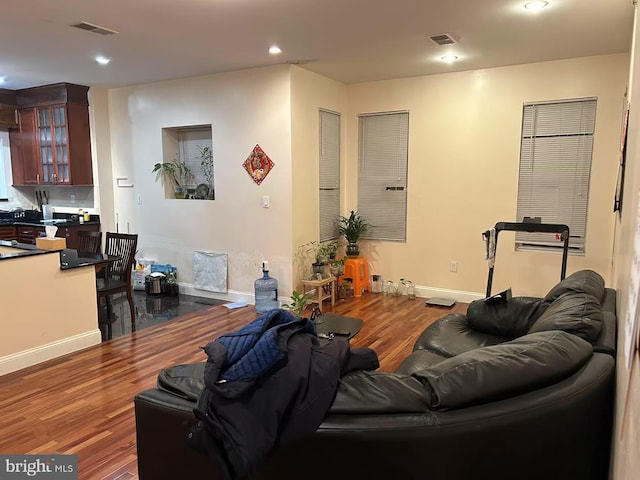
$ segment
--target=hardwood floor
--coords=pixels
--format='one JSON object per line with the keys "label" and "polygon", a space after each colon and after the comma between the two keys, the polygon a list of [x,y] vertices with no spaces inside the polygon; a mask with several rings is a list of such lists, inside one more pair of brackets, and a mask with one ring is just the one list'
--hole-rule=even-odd
{"label": "hardwood floor", "polygon": [[[234,310],[216,305],[66,356],[0,377],[0,452],[4,454],[35,454],[54,453],[79,455],[79,479],[131,479],[137,476],[133,398],[136,393],[155,386],[158,370],[168,366],[206,360],[200,347],[224,333],[235,330],[258,317],[251,306]],[[335,303],[335,313],[364,319],[364,327],[351,342],[352,347],[372,347],[379,355],[382,371],[393,371],[410,352],[419,334],[435,320],[448,313],[466,311],[467,304],[457,304],[451,308],[425,307],[424,299],[409,300],[405,297],[366,294],[362,297]]]}

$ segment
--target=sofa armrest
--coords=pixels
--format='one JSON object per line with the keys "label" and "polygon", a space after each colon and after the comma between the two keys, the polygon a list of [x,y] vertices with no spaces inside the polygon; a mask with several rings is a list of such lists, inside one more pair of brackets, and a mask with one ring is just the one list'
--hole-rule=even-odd
{"label": "sofa armrest", "polygon": [[206,454],[199,453],[187,446],[188,433],[197,423],[193,410],[196,403],[156,389],[150,389],[135,395],[134,402],[136,429],[136,442],[138,465],[138,475],[141,480],[171,480],[189,477],[189,472],[206,471],[208,479],[221,479],[225,478],[222,472]]}

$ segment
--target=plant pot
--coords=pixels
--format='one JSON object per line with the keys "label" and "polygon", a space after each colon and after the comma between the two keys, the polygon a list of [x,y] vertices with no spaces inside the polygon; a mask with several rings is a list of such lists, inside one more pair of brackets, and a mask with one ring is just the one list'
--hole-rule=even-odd
{"label": "plant pot", "polygon": [[346,249],[346,255],[351,257],[355,257],[359,256],[359,247],[357,243],[348,243]]}
{"label": "plant pot", "polygon": [[314,263],[312,264],[313,272],[316,276],[318,274],[322,275],[324,273],[325,265],[321,263]]}
{"label": "plant pot", "polygon": [[330,273],[334,276],[336,277],[341,276],[344,274],[344,266],[337,267],[335,266],[330,265]]}
{"label": "plant pot", "polygon": [[176,199],[184,199],[185,197],[185,188],[183,187],[175,187],[174,191],[174,195]]}

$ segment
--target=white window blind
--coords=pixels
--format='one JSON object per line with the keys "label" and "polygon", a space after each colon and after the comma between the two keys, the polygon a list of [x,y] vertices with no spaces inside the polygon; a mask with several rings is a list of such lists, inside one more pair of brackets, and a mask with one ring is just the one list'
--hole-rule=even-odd
{"label": "white window blind", "polygon": [[[596,110],[596,99],[591,98],[548,103],[525,104],[523,110],[517,213],[518,222],[527,217],[539,217],[542,223],[567,224],[570,229],[570,251],[584,252],[590,177]],[[553,234],[518,232],[516,236],[516,248],[562,248],[562,242]]]}
{"label": "white window blind", "polygon": [[365,114],[359,116],[359,158],[358,181],[358,213],[372,226],[364,237],[372,239],[406,241],[408,143],[409,112],[385,112],[387,113]]}
{"label": "white window blind", "polygon": [[[204,176],[201,164],[201,148],[208,147],[212,150],[212,132],[210,127],[206,128],[190,128],[180,129],[178,132],[180,159],[184,161],[194,177],[190,183],[195,185],[208,183]],[[213,184],[215,188],[215,180]]]}
{"label": "white window blind", "polygon": [[319,159],[319,219],[320,241],[325,241],[337,238],[337,225],[340,214],[340,115],[326,110],[320,110],[319,115],[320,137],[319,142],[320,146]]}

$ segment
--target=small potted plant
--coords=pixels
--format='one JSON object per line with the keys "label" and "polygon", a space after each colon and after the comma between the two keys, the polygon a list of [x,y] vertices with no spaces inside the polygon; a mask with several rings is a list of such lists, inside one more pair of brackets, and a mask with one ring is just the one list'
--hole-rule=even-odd
{"label": "small potted plant", "polygon": [[329,265],[330,267],[330,271],[333,276],[337,277],[344,274],[344,266],[345,260],[343,259],[338,260],[334,259],[335,260],[331,260]]}
{"label": "small potted plant", "polygon": [[308,292],[305,294],[301,294],[294,290],[291,296],[291,303],[283,305],[282,308],[286,309],[292,312],[295,316],[300,317],[302,316],[306,308],[309,303],[309,298],[312,292]]}
{"label": "small potted plant", "polygon": [[318,244],[315,253],[316,259],[316,263],[329,264],[329,260],[334,257],[337,250],[338,246],[337,242],[323,242]]}
{"label": "small potted plant", "polygon": [[357,211],[351,210],[348,217],[341,216],[338,228],[338,232],[345,237],[348,243],[346,250],[347,256],[359,256],[359,248],[357,244],[359,237],[367,232],[370,226],[365,219],[360,216]]}

